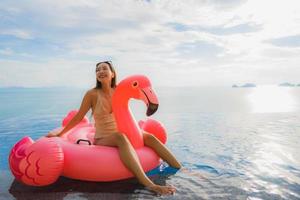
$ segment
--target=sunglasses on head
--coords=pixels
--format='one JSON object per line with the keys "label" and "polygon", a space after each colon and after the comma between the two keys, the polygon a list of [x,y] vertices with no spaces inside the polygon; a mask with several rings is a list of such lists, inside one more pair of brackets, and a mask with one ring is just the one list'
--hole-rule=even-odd
{"label": "sunglasses on head", "polygon": [[96,71],[98,69],[100,64],[105,63],[110,65],[111,67],[112,65],[112,61],[100,61],[102,62],[98,62],[96,65]]}
{"label": "sunglasses on head", "polygon": [[103,63],[112,64],[112,61],[103,61],[99,62],[95,65],[98,66]]}

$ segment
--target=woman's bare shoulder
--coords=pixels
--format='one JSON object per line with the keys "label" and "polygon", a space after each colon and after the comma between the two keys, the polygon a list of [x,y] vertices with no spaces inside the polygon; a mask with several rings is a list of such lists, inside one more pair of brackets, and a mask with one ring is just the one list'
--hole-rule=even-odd
{"label": "woman's bare shoulder", "polygon": [[86,94],[87,94],[91,95],[96,93],[97,91],[97,89],[93,88],[92,88],[88,90],[87,89]]}
{"label": "woman's bare shoulder", "polygon": [[97,95],[97,89],[93,88],[91,89],[89,89],[86,93],[86,95],[92,98],[95,98]]}

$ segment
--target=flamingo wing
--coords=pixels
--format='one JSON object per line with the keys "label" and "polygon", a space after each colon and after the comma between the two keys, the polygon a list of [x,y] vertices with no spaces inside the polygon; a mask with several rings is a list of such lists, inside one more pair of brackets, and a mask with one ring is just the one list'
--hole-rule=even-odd
{"label": "flamingo wing", "polygon": [[30,137],[24,138],[15,145],[11,151],[9,159],[10,166],[11,170],[16,178],[20,181],[28,185],[41,186],[48,185],[55,182],[63,171],[63,164],[64,158],[63,151],[59,144],[55,140],[57,138],[49,138],[43,137],[34,142]]}
{"label": "flamingo wing", "polygon": [[165,144],[167,140],[167,136],[166,131],[163,125],[158,121],[154,119],[148,118],[146,121],[140,120],[139,123],[138,123],[141,129],[149,133],[150,133],[160,140],[163,144]]}

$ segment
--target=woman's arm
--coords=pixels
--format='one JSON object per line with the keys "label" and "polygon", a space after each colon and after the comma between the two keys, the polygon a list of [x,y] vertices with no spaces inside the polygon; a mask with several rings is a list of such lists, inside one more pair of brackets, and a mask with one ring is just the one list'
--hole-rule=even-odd
{"label": "woman's arm", "polygon": [[88,111],[91,108],[92,104],[91,92],[89,90],[85,95],[83,99],[79,110],[77,113],[64,128],[61,132],[55,132],[57,133],[51,132],[49,132],[47,136],[48,137],[62,136],[63,134],[67,132],[75,126],[81,121]]}

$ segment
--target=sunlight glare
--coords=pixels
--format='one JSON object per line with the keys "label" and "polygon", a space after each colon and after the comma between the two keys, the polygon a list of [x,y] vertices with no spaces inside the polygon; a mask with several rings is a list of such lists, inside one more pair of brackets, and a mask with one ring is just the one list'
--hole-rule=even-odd
{"label": "sunlight glare", "polygon": [[290,92],[291,88],[287,88],[275,86],[261,86],[256,88],[255,89],[254,87],[252,92],[248,95],[248,99],[250,103],[252,108],[252,112],[257,113],[264,113],[283,112],[292,112],[294,111],[296,106],[295,107],[296,102],[294,98]]}

